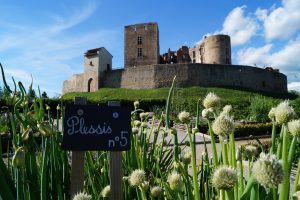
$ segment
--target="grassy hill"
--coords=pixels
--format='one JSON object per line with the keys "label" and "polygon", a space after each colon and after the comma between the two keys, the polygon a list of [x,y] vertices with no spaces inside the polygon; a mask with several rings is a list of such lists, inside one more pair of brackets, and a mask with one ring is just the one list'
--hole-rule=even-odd
{"label": "grassy hill", "polygon": [[[249,116],[249,108],[254,101],[260,101],[268,102],[269,105],[276,105],[280,100],[289,99],[294,101],[298,99],[296,94],[292,93],[284,95],[280,95],[261,93],[231,89],[211,87],[190,87],[188,88],[175,88],[174,92],[174,96],[172,100],[172,109],[175,114],[182,110],[186,110],[195,114],[197,100],[205,97],[207,93],[212,92],[216,93],[222,100],[223,105],[229,104],[233,106],[236,118],[244,118]],[[87,97],[88,101],[92,103],[98,103],[103,104],[109,100],[116,100],[121,101],[123,105],[131,105],[136,100],[140,100],[142,108],[152,111],[163,109],[170,88],[144,89],[138,89],[138,90],[119,88],[102,88],[97,91],[89,93],[87,92],[77,92],[65,94],[62,98],[63,100],[70,101],[76,96],[83,96]]]}

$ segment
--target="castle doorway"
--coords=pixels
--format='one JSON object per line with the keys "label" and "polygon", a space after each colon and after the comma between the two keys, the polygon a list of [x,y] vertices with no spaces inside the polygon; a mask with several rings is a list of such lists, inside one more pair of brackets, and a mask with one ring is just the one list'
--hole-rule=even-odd
{"label": "castle doorway", "polygon": [[88,92],[94,91],[94,87],[93,86],[94,82],[92,78],[91,77],[88,81]]}

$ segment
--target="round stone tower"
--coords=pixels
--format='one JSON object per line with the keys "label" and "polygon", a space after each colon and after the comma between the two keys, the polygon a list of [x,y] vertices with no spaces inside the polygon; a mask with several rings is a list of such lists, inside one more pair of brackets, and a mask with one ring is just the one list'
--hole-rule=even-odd
{"label": "round stone tower", "polygon": [[206,37],[200,47],[200,51],[202,56],[202,63],[217,64],[231,64],[231,47],[230,36],[226,35],[214,35],[212,36]]}

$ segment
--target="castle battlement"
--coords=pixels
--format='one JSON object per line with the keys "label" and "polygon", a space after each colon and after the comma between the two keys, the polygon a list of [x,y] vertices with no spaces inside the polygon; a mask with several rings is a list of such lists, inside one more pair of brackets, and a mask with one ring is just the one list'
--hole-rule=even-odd
{"label": "castle battlement", "polygon": [[84,73],[78,75],[74,75],[71,79],[65,81],[63,87],[63,93],[78,91],[89,92],[94,91],[102,87],[139,89],[142,88],[149,88],[169,87],[175,75],[177,76],[177,86],[181,87],[200,86],[209,86],[239,88],[243,88],[255,91],[277,93],[287,93],[287,77],[277,70],[270,67],[264,69],[250,66],[236,65],[231,65],[231,48],[230,37],[227,35],[214,35],[205,37],[201,43],[191,48],[183,46],[176,50],[170,50],[160,55],[159,44],[159,33],[157,23],[143,23],[139,24],[129,25],[124,27],[124,68],[115,70],[112,67],[112,55],[103,47],[89,50],[85,53],[84,60]]}

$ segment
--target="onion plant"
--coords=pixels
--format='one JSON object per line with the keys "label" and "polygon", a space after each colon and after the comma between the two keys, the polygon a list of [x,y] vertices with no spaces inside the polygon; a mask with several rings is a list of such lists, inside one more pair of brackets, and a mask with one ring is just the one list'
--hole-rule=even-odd
{"label": "onion plant", "polygon": [[[270,111],[269,116],[273,123],[271,149],[265,149],[260,142],[236,146],[234,133],[235,123],[231,105],[227,105],[222,108],[220,99],[215,93],[208,93],[206,97],[201,97],[195,102],[196,120],[186,111],[179,112],[177,120],[172,114],[172,102],[176,101],[175,77],[166,102],[166,110],[158,115],[154,115],[141,109],[138,101],[134,102],[134,108],[131,114],[131,150],[122,153],[123,180],[122,184],[124,200],[137,199],[141,200],[152,199],[208,200],[213,199],[232,200],[247,199],[263,200],[267,199],[286,200],[294,196],[300,196],[300,169],[298,168],[293,188],[290,188],[292,162],[296,144],[300,135],[300,120],[296,118],[293,108],[289,106],[288,101],[284,101]],[[63,117],[64,105],[60,102],[56,109],[56,113],[51,113],[50,107],[46,105],[39,91],[39,96],[35,98],[31,97],[32,83],[27,91],[22,83],[13,81],[14,84],[12,90],[7,84],[2,65],[0,63],[5,94],[3,98],[6,103],[6,107],[1,108],[0,129],[0,143],[4,143],[3,134],[9,137],[7,158],[3,156],[3,150],[0,145],[0,198],[7,200],[18,199],[23,200],[51,200],[55,199],[64,200],[71,199],[69,195],[70,183],[70,153],[61,149],[62,135],[60,124]],[[84,174],[84,191],[76,195],[73,199],[110,199],[110,175],[109,153],[104,151],[86,151],[85,155]],[[208,128],[209,142],[203,137],[204,144],[200,147],[201,153],[196,146],[196,139],[199,132],[199,119],[207,122]],[[185,136],[183,141],[179,141],[177,127],[179,123],[184,125]],[[276,132],[278,126],[282,126],[280,134]],[[244,163],[248,163],[248,170],[244,170]]]}

